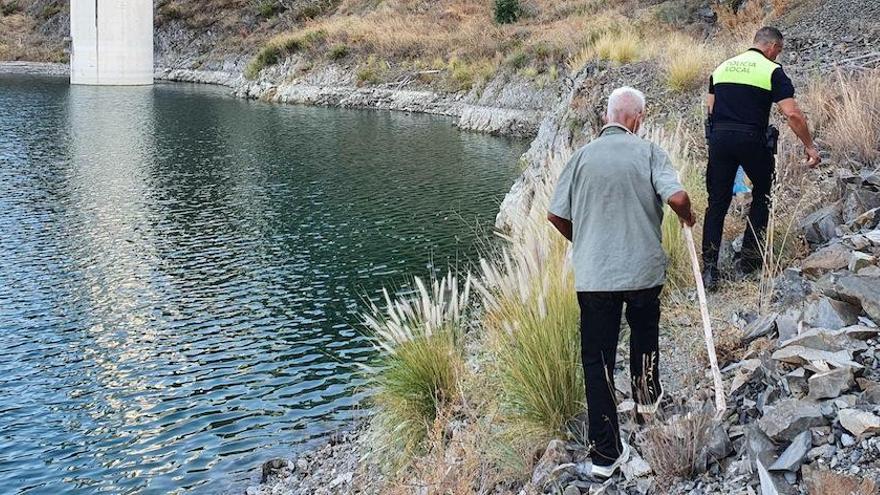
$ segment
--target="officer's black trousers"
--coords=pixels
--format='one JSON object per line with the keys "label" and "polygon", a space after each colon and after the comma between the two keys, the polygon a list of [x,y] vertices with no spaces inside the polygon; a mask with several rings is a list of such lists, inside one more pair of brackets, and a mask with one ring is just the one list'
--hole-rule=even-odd
{"label": "officer's black trousers", "polygon": [[709,141],[709,160],[706,177],[706,183],[708,194],[708,208],[705,215],[702,245],[704,267],[717,267],[724,223],[733,195],[732,191],[738,166],[742,166],[752,183],[752,201],[743,242],[742,258],[744,265],[756,268],[761,266],[764,237],[769,215],[770,195],[775,173],[775,161],[773,153],[766,147],[766,139],[762,134],[737,131],[716,130],[712,132]]}

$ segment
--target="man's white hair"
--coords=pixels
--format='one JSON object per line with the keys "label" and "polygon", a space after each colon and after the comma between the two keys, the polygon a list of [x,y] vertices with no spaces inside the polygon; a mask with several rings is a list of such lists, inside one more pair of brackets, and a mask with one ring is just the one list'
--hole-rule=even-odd
{"label": "man's white hair", "polygon": [[606,116],[609,121],[615,121],[620,117],[635,115],[644,111],[646,103],[644,94],[640,91],[631,87],[626,86],[615,89],[608,98],[608,104]]}

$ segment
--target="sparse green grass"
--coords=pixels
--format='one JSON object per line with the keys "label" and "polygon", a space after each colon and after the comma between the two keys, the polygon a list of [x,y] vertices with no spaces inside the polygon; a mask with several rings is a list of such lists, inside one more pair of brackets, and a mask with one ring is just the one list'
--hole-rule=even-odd
{"label": "sparse green grass", "polygon": [[7,16],[20,12],[22,8],[18,1],[19,0],[10,0],[5,2],[0,5],[0,14]]}
{"label": "sparse green grass", "polygon": [[323,42],[327,35],[326,31],[320,30],[308,30],[294,34],[289,34],[278,36],[269,40],[251,61],[248,65],[244,73],[248,79],[255,79],[263,69],[278,63],[291,54],[308,49]]}
{"label": "sparse green grass", "polygon": [[340,60],[346,57],[349,53],[349,49],[347,45],[343,43],[336,43],[328,49],[327,55],[330,60]]}
{"label": "sparse green grass", "polygon": [[387,62],[383,61],[372,55],[371,55],[364,64],[357,68],[356,78],[358,85],[367,84],[375,84],[381,82],[382,79],[387,70]]}

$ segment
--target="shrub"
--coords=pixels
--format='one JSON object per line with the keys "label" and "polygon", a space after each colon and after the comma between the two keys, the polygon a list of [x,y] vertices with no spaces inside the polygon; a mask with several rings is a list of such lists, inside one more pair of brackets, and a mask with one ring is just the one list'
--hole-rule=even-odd
{"label": "shrub", "polygon": [[558,174],[564,163],[560,160],[551,160],[548,180],[537,187],[529,215],[517,229],[519,233],[504,250],[498,262],[481,261],[482,277],[475,285],[480,294],[484,310],[482,322],[487,334],[487,346],[493,359],[491,373],[498,385],[500,406],[508,427],[516,436],[543,439],[564,433],[567,421],[583,410],[584,388],[580,363],[579,312],[567,249],[567,242],[555,232],[545,218],[547,206]]}
{"label": "shrub", "polygon": [[495,21],[500,24],[506,24],[516,22],[522,12],[518,0],[495,0],[494,13]]}
{"label": "shrub", "polygon": [[516,49],[509,54],[505,59],[505,65],[517,70],[521,69],[527,65],[529,59],[527,54],[524,50],[520,49]]}
{"label": "shrub", "polygon": [[337,43],[330,47],[327,53],[328,58],[332,60],[339,60],[346,57],[349,52],[348,46],[343,43]]}
{"label": "shrub", "polygon": [[370,55],[366,63],[360,66],[357,71],[356,76],[358,84],[375,84],[381,81],[387,69],[386,63],[373,55]]}
{"label": "shrub", "polygon": [[283,10],[283,6],[274,0],[261,0],[257,5],[257,11],[259,16],[267,19],[272,17],[279,13]]}
{"label": "shrub", "polygon": [[280,60],[282,53],[280,46],[271,42],[263,47],[249,64],[245,70],[245,76],[249,79],[255,79],[263,69],[267,67],[275,64]]}
{"label": "shrub", "polygon": [[40,17],[45,20],[47,20],[53,17],[62,11],[62,7],[57,4],[50,4],[45,6],[41,12]]}
{"label": "shrub", "polygon": [[416,292],[415,297],[392,300],[387,291],[383,291],[385,302],[384,309],[371,304],[369,312],[363,316],[364,323],[373,335],[373,343],[380,357],[375,365],[367,368],[369,383],[374,392],[372,400],[377,409],[370,431],[374,454],[380,462],[397,465],[407,462],[421,447],[430,427],[442,409],[454,401],[463,367],[462,328],[469,296],[470,276],[460,290],[456,276],[448,274],[441,280],[434,280],[429,289],[418,277],[414,281]]}

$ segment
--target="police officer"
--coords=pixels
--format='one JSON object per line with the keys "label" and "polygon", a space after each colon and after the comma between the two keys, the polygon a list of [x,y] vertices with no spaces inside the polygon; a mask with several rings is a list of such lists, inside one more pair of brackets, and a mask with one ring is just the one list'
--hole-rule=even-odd
{"label": "police officer", "polygon": [[709,290],[716,290],[719,278],[718,257],[725,217],[732,199],[732,189],[738,166],[742,166],[753,184],[753,193],[739,266],[741,273],[747,274],[761,268],[763,239],[769,216],[770,195],[775,173],[775,143],[778,131],[768,123],[773,102],[786,118],[789,126],[806,147],[807,162],[812,168],[819,164],[820,158],[811,136],[805,116],[794,98],[795,91],[792,82],[775,60],[783,49],[783,35],[777,28],[763,27],[757,32],[751,49],[722,63],[711,75],[707,102],[708,110],[707,133],[709,156],[706,180],[709,202],[704,222],[703,241],[704,283]]}

